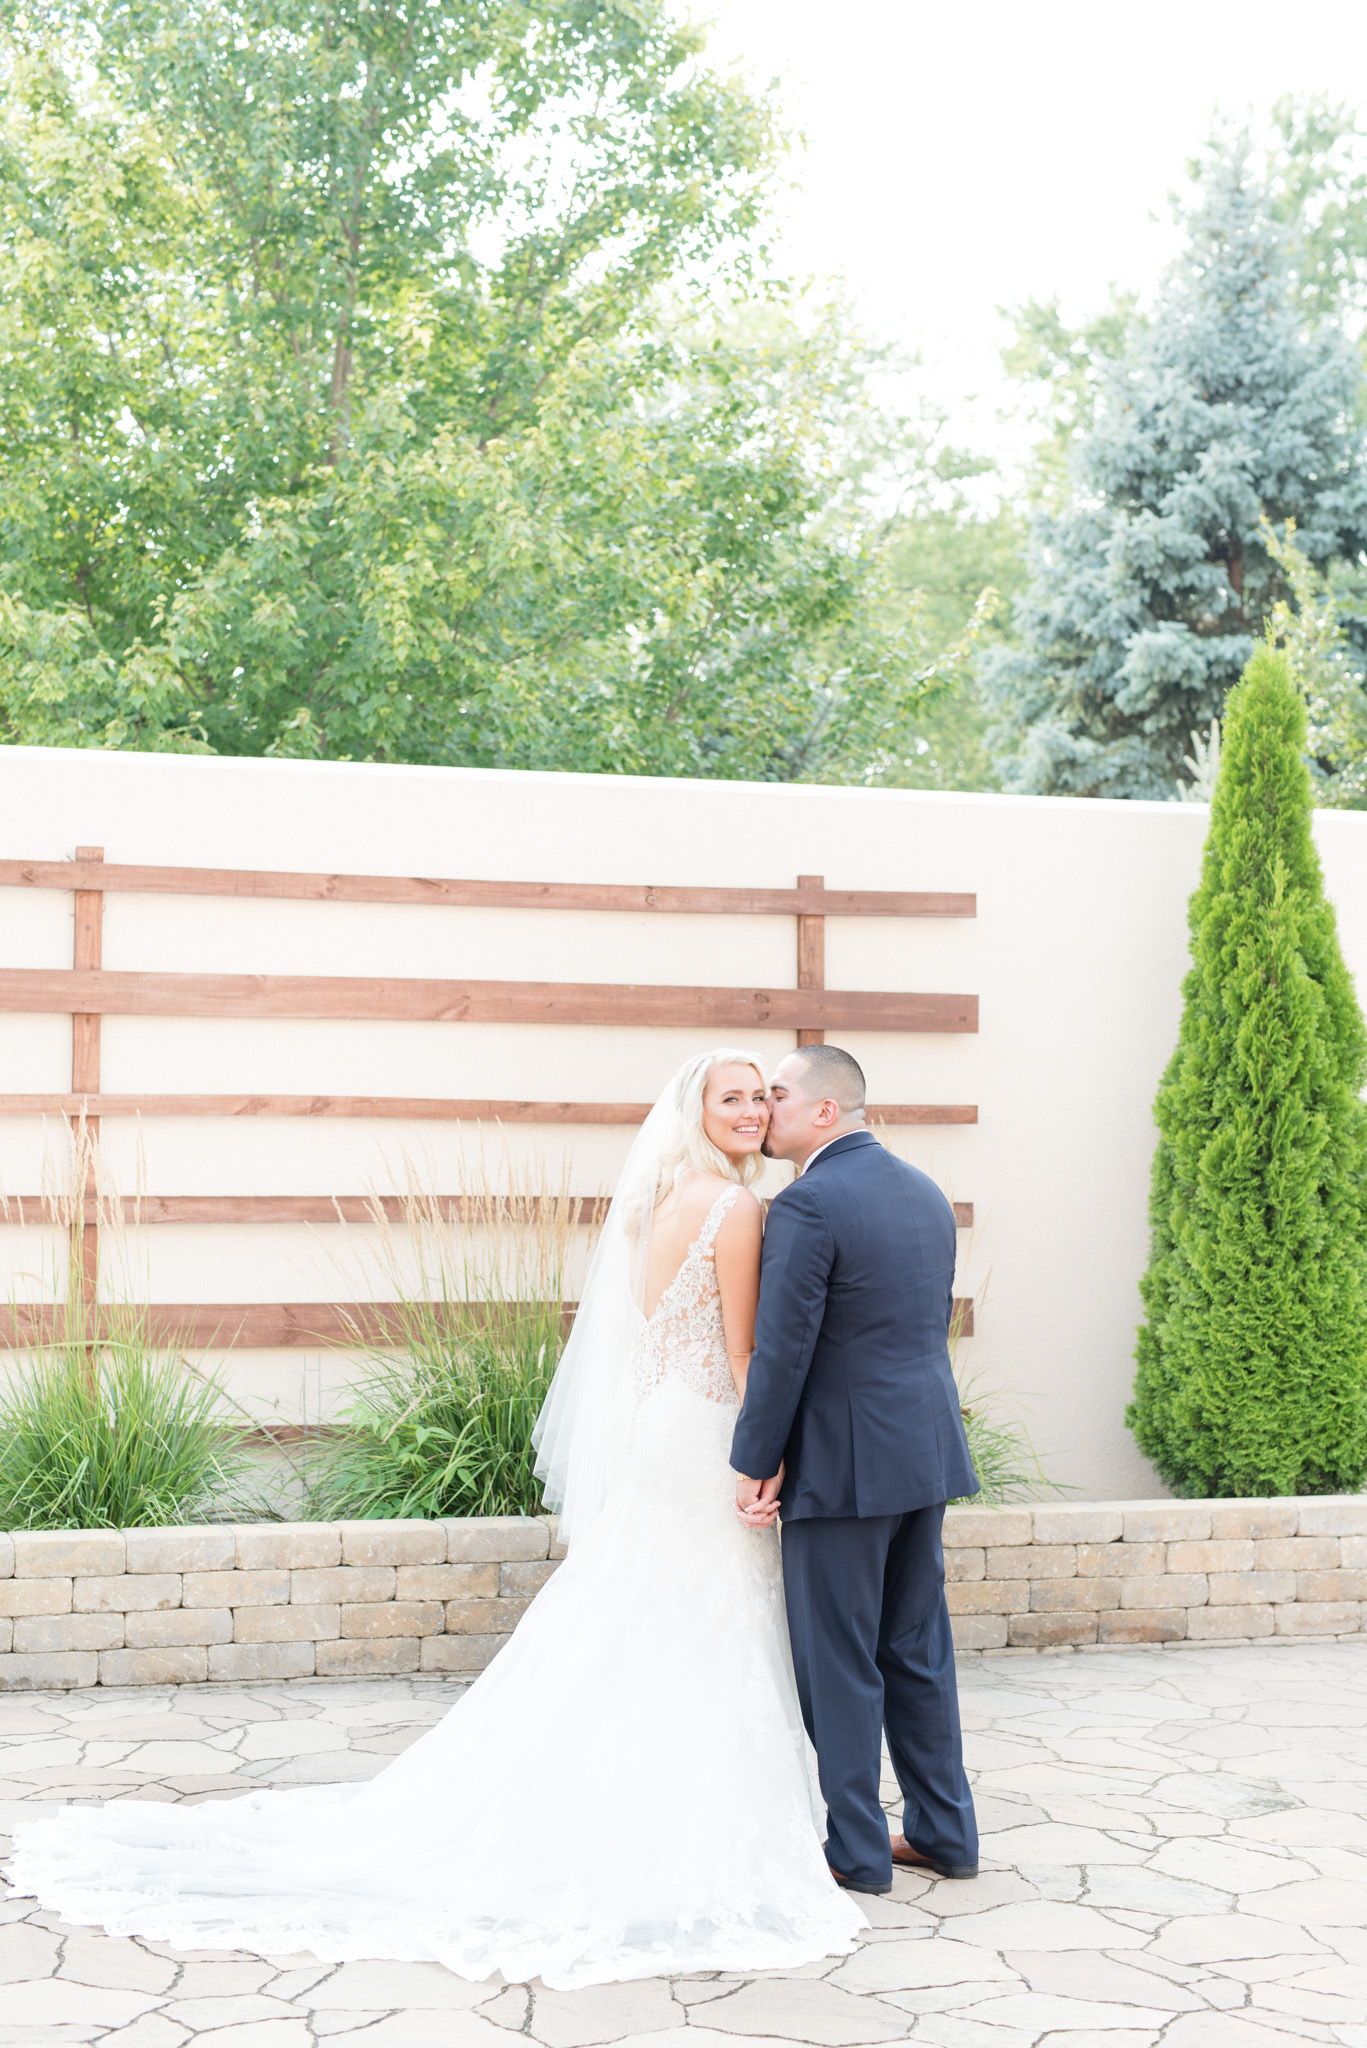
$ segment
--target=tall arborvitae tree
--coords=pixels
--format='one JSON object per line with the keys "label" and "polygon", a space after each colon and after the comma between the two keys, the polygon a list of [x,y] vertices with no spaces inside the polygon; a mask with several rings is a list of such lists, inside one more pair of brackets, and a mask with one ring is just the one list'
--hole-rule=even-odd
{"label": "tall arborvitae tree", "polygon": [[1141,1289],[1148,1320],[1139,1332],[1136,1395],[1126,1415],[1140,1445],[1178,1495],[1255,1496],[1356,1490],[1367,1477],[1367,1111],[1359,1092],[1367,1075],[1367,1038],[1311,839],[1311,785],[1303,758],[1306,716],[1284,653],[1262,644],[1231,696],[1200,884],[1189,906],[1193,956],[1178,1043],[1155,1103],[1160,1139],[1151,1181],[1151,1261]]}
{"label": "tall arborvitae tree", "polygon": [[1207,729],[1248,660],[1267,613],[1288,591],[1265,544],[1263,520],[1296,522],[1300,547],[1318,569],[1367,546],[1367,466],[1357,404],[1361,362],[1346,334],[1307,304],[1275,193],[1251,173],[1246,144],[1214,153],[1203,168],[1187,222],[1187,245],[1148,324],[1136,328],[1123,355],[1105,373],[1092,423],[1072,442],[1068,502],[1038,514],[1031,530],[1031,589],[1014,607],[1023,644],[991,653],[985,663],[985,688],[995,707],[1004,783],[1027,791],[1093,796],[1169,798],[1193,729]]}

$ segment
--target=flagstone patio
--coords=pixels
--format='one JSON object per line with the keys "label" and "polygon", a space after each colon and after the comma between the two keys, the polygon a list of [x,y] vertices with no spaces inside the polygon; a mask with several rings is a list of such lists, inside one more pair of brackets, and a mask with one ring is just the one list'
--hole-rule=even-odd
{"label": "flagstone patio", "polygon": [[[509,2032],[553,2048],[638,2040],[657,2048],[736,2048],[736,2043],[806,2042],[836,2048],[906,2039],[951,2048],[1289,2048],[1306,2040],[1367,2048],[1367,1641],[1205,1650],[1144,1650],[962,1658],[961,1681],[967,1741],[984,1831],[983,1875],[973,1884],[897,1878],[891,1898],[868,1901],[871,1929],[855,1954],[789,1973],[665,1980],[572,1993],[465,1983],[433,1965],[321,1965],[306,1956],[195,1955],[70,1928],[9,1894],[0,1905],[0,2048],[95,2043],[117,2048],[306,2048],[339,2040],[371,2048],[506,2048]],[[453,1679],[395,1678],[8,1695],[0,1700],[0,1829],[20,1807],[73,1798],[215,1799],[258,1784],[294,1785],[366,1777],[440,1716],[461,1691]]]}

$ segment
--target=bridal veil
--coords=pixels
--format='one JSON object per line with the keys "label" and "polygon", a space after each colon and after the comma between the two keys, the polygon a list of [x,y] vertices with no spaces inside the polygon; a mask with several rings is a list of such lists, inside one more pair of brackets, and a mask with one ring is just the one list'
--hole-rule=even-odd
{"label": "bridal veil", "polygon": [[690,1155],[688,1121],[707,1073],[719,1063],[756,1064],[749,1053],[725,1047],[691,1058],[676,1072],[651,1109],[632,1144],[589,1267],[572,1330],[532,1435],[547,1508],[559,1513],[561,1539],[569,1545],[586,1532],[602,1513],[615,1458],[623,1447],[630,1420],[632,1360],[642,1332],[653,1213],[677,1167]]}

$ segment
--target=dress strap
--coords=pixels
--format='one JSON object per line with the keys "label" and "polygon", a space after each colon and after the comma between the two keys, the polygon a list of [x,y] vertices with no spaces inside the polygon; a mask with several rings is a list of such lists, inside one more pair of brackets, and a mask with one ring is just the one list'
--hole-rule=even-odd
{"label": "dress strap", "polygon": [[740,1191],[739,1185],[731,1185],[721,1193],[711,1207],[692,1249],[700,1256],[708,1256],[722,1222]]}

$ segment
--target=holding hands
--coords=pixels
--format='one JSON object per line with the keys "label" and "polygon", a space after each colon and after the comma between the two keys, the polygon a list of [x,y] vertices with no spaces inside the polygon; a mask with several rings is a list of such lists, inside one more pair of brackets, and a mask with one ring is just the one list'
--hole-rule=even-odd
{"label": "holding hands", "polygon": [[742,1475],[737,1480],[735,1505],[738,1517],[748,1528],[763,1529],[771,1528],[778,1517],[781,1504],[779,1497],[784,1475],[784,1467],[781,1462],[778,1471],[773,1477],[761,1482]]}

